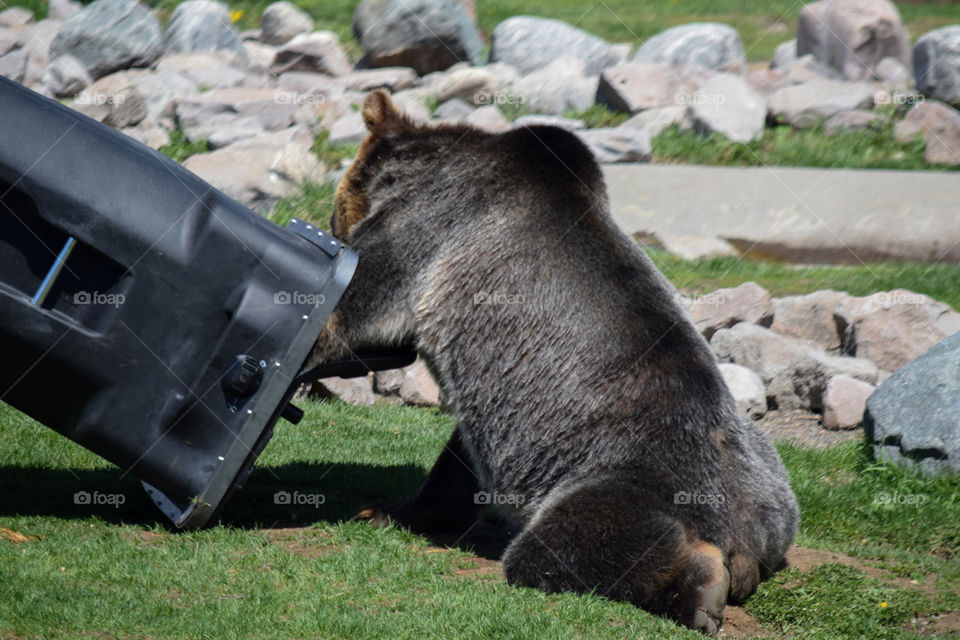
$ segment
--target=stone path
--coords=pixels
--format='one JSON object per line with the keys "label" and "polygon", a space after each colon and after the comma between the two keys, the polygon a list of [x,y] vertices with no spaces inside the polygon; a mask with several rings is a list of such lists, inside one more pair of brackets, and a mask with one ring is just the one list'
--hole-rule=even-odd
{"label": "stone path", "polygon": [[617,164],[604,166],[613,214],[621,228],[631,234],[642,231],[658,234],[725,237],[742,251],[797,262],[857,263],[875,259],[940,260],[960,265],[960,173],[767,167],[713,167],[680,165]]}

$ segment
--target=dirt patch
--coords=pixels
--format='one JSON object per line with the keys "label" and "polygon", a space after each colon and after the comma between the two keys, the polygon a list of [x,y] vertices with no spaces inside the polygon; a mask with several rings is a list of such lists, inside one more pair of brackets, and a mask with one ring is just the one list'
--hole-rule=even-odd
{"label": "dirt patch", "polygon": [[795,445],[823,448],[846,442],[863,439],[863,432],[859,429],[840,431],[831,431],[823,428],[820,415],[806,411],[798,410],[775,410],[769,412],[757,422],[758,427],[773,440],[783,440]]}
{"label": "dirt patch", "polygon": [[288,552],[308,558],[320,558],[327,557],[338,551],[339,547],[330,542],[330,535],[316,529],[306,527],[283,528],[266,530],[267,537],[270,543],[280,547]]}
{"label": "dirt patch", "polygon": [[787,552],[786,556],[789,567],[805,573],[821,565],[829,563],[839,563],[861,571],[869,577],[901,588],[915,590],[931,596],[936,595],[937,591],[932,578],[926,579],[922,582],[905,577],[896,575],[882,568],[878,567],[876,563],[851,556],[842,553],[808,548],[799,546],[792,546]]}
{"label": "dirt patch", "polygon": [[4,527],[0,527],[0,538],[5,539],[17,544],[39,540],[37,537],[27,536],[17,531]]}
{"label": "dirt patch", "polygon": [[764,631],[756,621],[739,606],[728,605],[724,610],[724,619],[720,635],[721,637],[738,638],[748,638],[761,637],[766,635]]}
{"label": "dirt patch", "polygon": [[479,557],[469,559],[469,566],[461,567],[454,570],[453,575],[471,578],[494,578],[504,580],[503,570],[501,562]]}
{"label": "dirt patch", "polygon": [[917,621],[908,630],[939,638],[960,638],[960,613],[951,612],[927,619]]}

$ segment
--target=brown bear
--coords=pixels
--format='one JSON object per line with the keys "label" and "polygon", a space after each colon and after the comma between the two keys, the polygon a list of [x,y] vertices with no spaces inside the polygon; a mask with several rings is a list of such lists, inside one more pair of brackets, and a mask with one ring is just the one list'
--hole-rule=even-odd
{"label": "brown bear", "polygon": [[712,635],[719,631],[725,602],[742,602],[782,561],[798,524],[798,509],[783,466],[774,448],[753,424],[739,414],[709,347],[678,304],[676,292],[640,248],[612,223],[601,172],[590,151],[570,132],[550,126],[519,127],[496,135],[460,125],[421,126],[400,114],[384,91],[367,96],[361,112],[370,132],[337,189],[332,232],[360,255],[356,274],[311,355],[311,364],[383,347],[415,347],[434,375],[458,425],[419,493],[400,507],[366,511],[371,519],[387,517],[418,532],[463,530],[474,520],[478,507],[493,506],[520,530],[502,556],[508,582],[553,591],[589,592],[626,601]]}

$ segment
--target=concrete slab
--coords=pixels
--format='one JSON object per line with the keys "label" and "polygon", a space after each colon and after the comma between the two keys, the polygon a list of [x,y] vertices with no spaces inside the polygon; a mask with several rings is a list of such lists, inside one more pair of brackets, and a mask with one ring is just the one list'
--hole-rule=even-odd
{"label": "concrete slab", "polygon": [[614,217],[625,232],[722,237],[747,254],[796,262],[854,263],[893,259],[960,263],[960,173],[767,167],[736,168],[683,165],[621,164],[603,166]]}

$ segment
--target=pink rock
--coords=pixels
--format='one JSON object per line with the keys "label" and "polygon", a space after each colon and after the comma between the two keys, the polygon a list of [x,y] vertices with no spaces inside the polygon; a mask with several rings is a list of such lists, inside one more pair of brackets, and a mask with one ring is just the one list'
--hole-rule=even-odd
{"label": "pink rock", "polygon": [[426,366],[420,359],[413,364],[405,369],[405,376],[399,391],[401,397],[406,404],[417,406],[439,406],[440,393],[439,388]]}
{"label": "pink rock", "polygon": [[372,376],[368,375],[364,377],[354,378],[327,378],[314,383],[314,388],[311,395],[317,395],[317,385],[321,384],[331,393],[348,405],[372,406],[375,402],[377,396],[374,394]]}
{"label": "pink rock", "polygon": [[838,353],[841,348],[841,337],[837,330],[834,311],[843,301],[852,298],[847,293],[830,290],[822,290],[810,294],[799,296],[788,296],[773,300],[774,318],[770,329],[781,335],[802,340],[816,346],[832,354]]}
{"label": "pink rock", "polygon": [[875,387],[868,383],[858,380],[847,375],[842,374],[833,377],[828,383],[823,397],[824,409],[823,425],[828,429],[849,429],[857,427],[861,423],[867,399],[873,392]]}
{"label": "pink rock", "polygon": [[728,328],[740,323],[750,323],[769,327],[774,318],[774,309],[770,295],[764,288],[754,282],[748,282],[733,288],[721,289],[693,300],[689,308],[690,316],[698,330],[709,340],[718,329]]}

